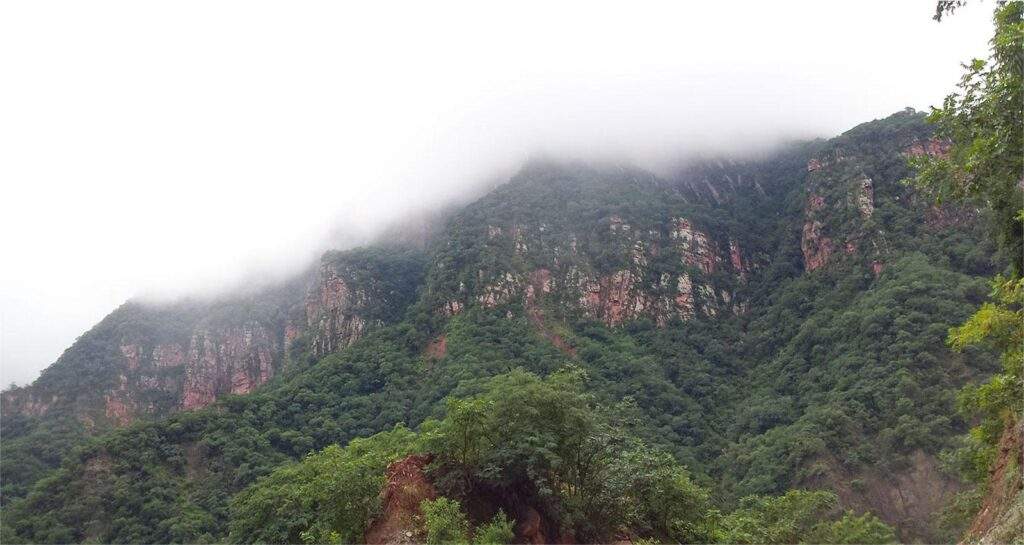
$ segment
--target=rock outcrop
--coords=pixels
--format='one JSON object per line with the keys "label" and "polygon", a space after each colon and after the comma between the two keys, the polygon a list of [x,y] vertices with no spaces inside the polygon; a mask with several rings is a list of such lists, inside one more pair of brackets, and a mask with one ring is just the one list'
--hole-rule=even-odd
{"label": "rock outcrop", "polygon": [[863,176],[855,182],[859,187],[856,193],[856,206],[861,215],[865,219],[869,218],[873,215],[874,209],[874,193],[872,180],[866,176]]}
{"label": "rock outcrop", "polygon": [[949,153],[951,145],[948,141],[944,141],[933,138],[916,142],[912,144],[903,150],[904,155],[911,157],[929,156],[936,157],[943,157]]}
{"label": "rock outcrop", "polygon": [[319,282],[311,287],[305,305],[307,325],[311,332],[311,348],[315,355],[324,355],[351,345],[363,335],[367,326],[367,320],[360,314],[360,310],[366,308],[370,301],[365,290],[356,286],[351,277],[346,280],[346,270],[331,263],[321,264]]}
{"label": "rock outcrop", "polygon": [[805,270],[809,271],[813,271],[827,265],[834,250],[832,239],[824,235],[822,231],[823,226],[821,222],[816,220],[808,219],[805,223],[802,229],[801,242],[801,249],[804,256],[804,262]]}
{"label": "rock outcrop", "polygon": [[278,358],[281,349],[275,336],[260,324],[253,322],[242,326],[216,331],[198,331],[193,335],[188,352],[188,361],[182,396],[182,409],[186,410],[204,407],[212,403],[219,397],[226,394],[246,394],[268,381],[275,372],[274,360]]}
{"label": "rock outcrop", "polygon": [[696,267],[706,274],[714,273],[722,259],[718,249],[711,241],[705,232],[695,229],[692,223],[687,218],[677,218],[673,220],[674,225],[669,234],[669,238],[675,243],[683,258],[683,262],[690,267]]}
{"label": "rock outcrop", "polygon": [[[71,414],[89,426],[105,421],[120,427],[141,418],[157,418],[176,411],[202,408],[229,394],[247,394],[266,383],[287,364],[289,351],[295,342],[306,335],[309,350],[319,357],[351,345],[371,327],[382,324],[395,304],[408,304],[416,286],[404,292],[371,271],[383,262],[394,264],[391,253],[382,252],[366,255],[355,251],[327,253],[317,274],[302,275],[285,284],[247,294],[220,299],[162,304],[127,303],[87,334],[88,338],[70,347],[59,363],[89,367],[93,383],[107,383],[104,387],[85,390],[67,389],[74,378],[45,375],[32,386],[13,389],[2,394],[2,408],[5,413],[42,418],[59,407],[61,414]],[[396,271],[422,269],[420,262],[402,256]]]}
{"label": "rock outcrop", "polygon": [[[467,289],[464,282],[454,291],[459,297],[438,301],[437,314],[452,316],[462,311],[467,303],[489,308],[516,303],[529,308],[535,317],[541,307],[550,306],[562,315],[576,313],[614,327],[637,319],[649,319],[663,327],[673,319],[690,320],[698,315],[715,316],[723,309],[741,311],[743,305],[730,306],[736,286],[744,284],[752,264],[735,237],[719,243],[693,220],[683,217],[670,217],[662,224],[639,228],[628,218],[617,214],[609,217],[605,224],[613,247],[622,249],[621,268],[600,274],[593,255],[579,244],[580,233],[566,233],[565,244],[551,245],[548,225],[533,226],[518,224],[509,227],[486,225],[486,245],[498,255],[502,252],[512,252],[523,265],[513,265],[503,270],[475,269],[472,274],[478,287]],[[653,275],[652,262],[668,263],[659,269],[672,271]],[[725,285],[714,279],[720,272],[733,279]],[[445,276],[456,276],[458,271],[448,271]]]}

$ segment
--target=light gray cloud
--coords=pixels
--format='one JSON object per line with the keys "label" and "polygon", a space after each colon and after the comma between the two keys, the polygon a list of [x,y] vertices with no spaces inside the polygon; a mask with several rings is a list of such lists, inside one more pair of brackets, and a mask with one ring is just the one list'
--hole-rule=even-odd
{"label": "light gray cloud", "polygon": [[337,224],[358,240],[406,213],[456,199],[481,180],[512,171],[523,158],[536,152],[584,157],[621,156],[654,167],[680,153],[741,150],[787,137],[826,136],[908,106],[937,104],[959,76],[959,62],[984,54],[990,27],[988,6],[971,6],[941,24],[931,22],[932,0],[907,2],[606,2],[457,2],[361,3],[179,2],[168,4],[125,2],[8,2],[0,6],[0,238],[0,371],[3,381],[30,381],[82,332],[125,299],[140,294],[170,296],[214,290],[248,277],[282,275],[316,256]]}

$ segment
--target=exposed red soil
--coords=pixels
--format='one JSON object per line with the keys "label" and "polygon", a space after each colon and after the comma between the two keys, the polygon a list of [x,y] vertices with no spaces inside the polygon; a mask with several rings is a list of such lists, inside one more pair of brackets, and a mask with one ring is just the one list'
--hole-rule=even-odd
{"label": "exposed red soil", "polygon": [[430,342],[425,348],[424,355],[429,359],[439,360],[445,357],[447,350],[446,335],[442,334]]}
{"label": "exposed red soil", "polygon": [[575,358],[577,353],[575,347],[572,346],[563,338],[549,329],[544,322],[541,310],[535,307],[528,306],[527,310],[527,314],[531,323],[536,327],[537,331],[557,348],[568,356]]}
{"label": "exposed red soil", "polygon": [[425,500],[431,500],[437,498],[437,492],[424,472],[425,467],[432,461],[432,455],[411,455],[391,464],[387,470],[387,483],[381,493],[382,509],[381,515],[371,523],[364,535],[364,542],[368,544],[424,543],[426,535],[422,535],[423,520],[420,504]]}
{"label": "exposed red soil", "polygon": [[1007,426],[999,443],[996,461],[990,471],[987,493],[983,500],[981,508],[972,523],[967,535],[974,538],[978,538],[988,533],[999,518],[1009,507],[1014,499],[1024,487],[1024,479],[1022,475],[1024,464],[1024,419],[1020,419],[1013,425]]}

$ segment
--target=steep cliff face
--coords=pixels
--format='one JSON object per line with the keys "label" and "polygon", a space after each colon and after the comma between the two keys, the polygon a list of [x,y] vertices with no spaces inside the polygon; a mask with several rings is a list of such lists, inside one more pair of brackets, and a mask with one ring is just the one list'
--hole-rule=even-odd
{"label": "steep cliff face", "polygon": [[204,408],[226,394],[248,394],[284,369],[293,343],[303,339],[312,354],[319,357],[350,345],[368,330],[398,318],[414,296],[422,264],[416,251],[356,251],[326,253],[315,274],[303,274],[285,283],[241,296],[233,296],[212,300],[161,304],[132,302],[121,307],[79,340],[34,384],[2,393],[3,412],[36,418],[55,412],[77,418],[88,426],[108,424],[123,426],[141,418],[158,418],[177,411]]}
{"label": "steep cliff face", "polygon": [[4,411],[32,417],[43,417],[53,413],[77,418],[88,426],[125,425],[141,417],[158,417],[180,410],[206,406],[224,394],[244,394],[265,383],[283,366],[285,359],[283,346],[286,318],[289,312],[287,298],[260,293],[255,297],[278,302],[264,307],[254,307],[244,300],[166,304],[127,303],[65,352],[60,361],[32,385],[2,393]]}
{"label": "steep cliff face", "polygon": [[390,252],[370,250],[359,250],[347,252],[328,252],[322,260],[316,280],[311,285],[304,300],[305,326],[308,332],[310,352],[315,356],[322,356],[350,346],[362,337],[368,330],[400,319],[405,310],[414,300],[422,278],[423,256],[417,251],[404,251]]}
{"label": "steep cliff face", "polygon": [[[528,307],[534,316],[545,315],[556,319],[587,318],[615,327],[634,320],[649,320],[663,328],[674,322],[742,313],[744,303],[737,299],[752,265],[737,236],[718,226],[705,225],[706,205],[695,204],[671,187],[636,171],[586,168],[576,171],[573,166],[540,165],[527,168],[509,184],[516,196],[494,201],[486,199],[468,208],[454,219],[455,238],[443,249],[430,274],[429,289],[434,293],[434,312],[448,317],[474,306],[492,308],[507,305]],[[621,195],[622,187],[641,192],[648,198],[661,203],[657,211],[621,205],[636,197]],[[584,212],[565,208],[576,199],[588,201]],[[490,218],[485,225],[472,220],[481,215]]]}
{"label": "steep cliff face", "polygon": [[119,346],[125,362],[123,368],[117,375],[115,387],[104,393],[104,416],[117,425],[128,424],[140,415],[158,415],[162,413],[203,407],[212,403],[219,397],[228,394],[246,394],[268,381],[280,368],[283,357],[280,334],[275,325],[254,320],[238,325],[196,325],[188,342],[171,341],[155,344],[138,341]]}
{"label": "steep cliff face", "polygon": [[[476,389],[490,375],[518,367],[545,374],[569,363],[586,371],[597,396],[634,399],[645,433],[703,477],[728,501],[750,494],[779,494],[799,485],[835,489],[847,507],[871,509],[913,540],[932,537],[926,518],[957,485],[937,470],[936,456],[963,427],[954,415],[954,391],[985,367],[985,354],[951,355],[941,339],[983,297],[991,260],[972,230],[977,214],[936,208],[898,181],[908,175],[907,156],[941,151],[917,116],[904,113],[857,128],[833,140],[795,146],[763,160],[709,161],[664,178],[631,167],[531,162],[509,182],[454,214],[430,241],[427,253],[376,247],[326,254],[318,267],[288,289],[215,304],[155,308],[129,303],[85,335],[35,385],[3,394],[5,458],[18,451],[33,460],[37,442],[15,450],[22,424],[62,414],[96,428],[210,405],[223,395],[246,393],[266,383],[264,394],[220,405],[194,421],[182,415],[152,426],[158,435],[130,429],[104,443],[102,455],[111,462],[105,485],[130,477],[134,461],[144,457],[170,478],[150,485],[167,488],[202,515],[186,520],[175,508],[141,515],[129,499],[105,496],[148,542],[185,541],[165,529],[181,527],[191,538],[226,536],[227,497],[290,457],[404,422],[414,426],[436,412],[445,396]],[[115,541],[105,518],[83,514],[78,500],[97,478],[89,460],[66,460],[66,486],[43,480],[32,504],[76,538]],[[516,515],[525,539],[553,540],[557,530],[526,510]],[[232,447],[231,455],[207,447],[203,464],[217,469],[199,477],[188,457],[209,435]],[[27,537],[42,537],[39,520],[23,519],[17,530]],[[24,473],[18,495],[41,474]],[[5,460],[3,472],[20,470]]]}
{"label": "steep cliff face", "polygon": [[886,131],[872,131],[871,124],[862,125],[829,142],[806,162],[805,198],[800,242],[805,271],[815,271],[837,261],[856,261],[876,275],[881,273],[889,257],[903,248],[898,247],[906,241],[908,226],[902,222],[909,212],[918,222],[923,215],[926,225],[935,230],[964,228],[973,222],[971,211],[953,206],[935,206],[917,194],[904,179],[911,175],[906,159],[924,155],[940,155],[947,152],[949,144],[933,139],[912,113],[904,112],[885,120],[891,124]]}
{"label": "steep cliff face", "polygon": [[366,327],[366,320],[357,313],[360,309],[365,309],[369,299],[364,291],[357,291],[350,287],[351,281],[346,282],[330,264],[322,264],[320,274],[320,282],[314,286],[306,300],[306,311],[307,325],[313,332],[312,348],[315,354],[322,355],[332,352],[341,347],[347,346],[359,339]]}
{"label": "steep cliff face", "polygon": [[203,330],[195,332],[190,342],[182,395],[181,408],[187,410],[203,407],[212,403],[223,394],[246,394],[268,381],[273,375],[281,359],[280,335],[271,333],[267,328],[257,322],[251,322],[241,326],[231,327],[217,331]]}

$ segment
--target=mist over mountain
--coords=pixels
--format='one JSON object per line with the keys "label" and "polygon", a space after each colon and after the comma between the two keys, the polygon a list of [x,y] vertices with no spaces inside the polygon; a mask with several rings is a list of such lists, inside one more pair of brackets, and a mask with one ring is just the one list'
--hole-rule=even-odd
{"label": "mist over mountain", "polygon": [[[86,333],[30,386],[4,392],[5,492],[18,534],[37,541],[159,541],[296,539],[245,534],[233,525],[250,515],[228,509],[227,499],[289,457],[403,424],[416,427],[441,413],[444,397],[478,394],[488,378],[516,368],[542,377],[566,366],[586,372],[584,386],[601,404],[632,398],[642,422],[637,437],[674,454],[701,484],[715,482],[714,495],[726,507],[749,494],[778,494],[794,488],[835,489],[842,506],[879,517],[905,539],[936,539],[944,530],[931,516],[963,486],[937,461],[941,449],[965,424],[949,418],[956,386],[993,370],[990,353],[952,354],[940,338],[986,292],[982,278],[995,268],[977,209],[934,206],[903,183],[909,157],[945,153],[918,112],[906,110],[829,139],[795,143],[742,158],[694,158],[661,175],[624,162],[535,158],[472,202],[433,214],[409,217],[358,249],[326,251],[317,264],[282,280],[199,299],[127,302]],[[103,499],[152,449],[180,453],[143,471],[165,473],[169,480],[144,479],[114,503],[116,515],[78,513],[78,508]],[[533,508],[550,540],[565,501],[528,491],[531,485],[515,480],[505,485],[534,498],[523,504],[504,495],[487,500],[521,520]],[[153,485],[192,505],[187,511],[140,516],[131,506],[157,493]],[[63,463],[65,449],[96,434],[107,438]],[[570,531],[584,539],[602,539],[607,529],[576,524]],[[59,486],[39,479],[59,463]],[[35,530],[42,512],[53,518],[48,530]],[[244,447],[236,433],[255,434],[259,441]],[[463,501],[482,501],[471,488]]]}
{"label": "mist over mountain", "polygon": [[0,10],[0,148],[0,256],[0,446],[0,543],[544,544],[549,543],[1017,543],[1024,539],[1024,165],[1024,0],[1006,0],[981,8],[955,1],[921,2],[652,3],[380,4],[4,4]]}
{"label": "mist over mountain", "polygon": [[[384,6],[342,7],[319,3],[300,10],[236,3],[203,6],[203,16],[113,2],[92,9],[64,2],[60,16],[31,5],[4,6],[0,30],[0,67],[13,83],[0,89],[0,174],[6,182],[0,228],[5,267],[0,270],[0,369],[4,383],[29,381],[83,331],[125,300],[141,295],[168,297],[209,293],[259,277],[281,277],[303,268],[324,250],[361,242],[412,211],[470,200],[490,179],[507,179],[530,155],[626,161],[663,173],[680,155],[744,153],[785,139],[833,136],[853,125],[910,106],[922,109],[937,103],[958,75],[959,63],[984,51],[990,25],[984,9],[968,10],[940,26],[927,19],[933,6],[925,2],[866,4],[855,10],[815,2],[744,4],[740,18],[726,5],[681,6],[662,2],[632,13],[614,5],[524,3],[493,15],[468,2],[406,8],[400,17]],[[727,29],[710,21],[730,21]]]}

